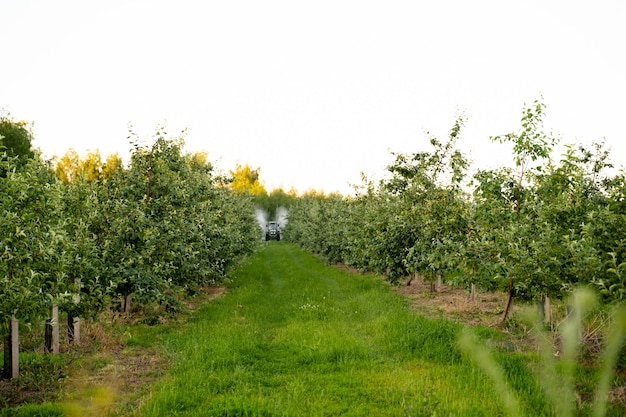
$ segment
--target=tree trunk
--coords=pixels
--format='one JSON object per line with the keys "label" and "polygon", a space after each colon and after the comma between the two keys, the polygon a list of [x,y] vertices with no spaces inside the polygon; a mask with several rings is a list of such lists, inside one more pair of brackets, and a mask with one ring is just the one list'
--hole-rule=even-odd
{"label": "tree trunk", "polygon": [[410,286],[413,280],[418,281],[418,274],[416,271],[413,276],[409,278],[409,279],[406,285],[409,286]]}
{"label": "tree trunk", "polygon": [[545,323],[551,323],[551,314],[550,310],[551,306],[550,303],[550,299],[547,294],[544,298],[537,301],[539,321]]}
{"label": "tree trunk", "polygon": [[471,301],[474,302],[476,301],[476,284],[472,283],[471,285],[470,296]]}
{"label": "tree trunk", "polygon": [[19,339],[18,322],[14,315],[12,316],[10,322],[7,335],[4,338],[4,359],[2,377],[4,379],[8,379],[17,378],[19,375]]}
{"label": "tree trunk", "polygon": [[440,292],[441,291],[442,281],[441,273],[437,273],[436,291],[436,292]]}
{"label": "tree trunk", "polygon": [[59,320],[58,305],[53,304],[51,310],[51,318],[46,320],[45,333],[45,353],[59,354],[60,348],[59,325]]}
{"label": "tree trunk", "polygon": [[509,318],[510,312],[513,302],[514,297],[513,278],[510,278],[509,285],[508,295],[507,300],[501,321],[501,324],[505,324],[503,323]]}
{"label": "tree trunk", "polygon": [[11,332],[7,333],[9,334],[4,335],[3,340],[4,352],[3,359],[3,366],[2,379],[11,379],[13,374],[12,363],[11,351],[12,345],[11,336]]}
{"label": "tree trunk", "polygon": [[52,347],[52,325],[51,320],[52,319],[48,318],[45,320],[44,337],[44,353],[48,354],[51,353]]}
{"label": "tree trunk", "polygon": [[71,344],[80,344],[80,317],[74,317],[72,314],[68,313],[67,324],[67,328],[68,342]]}

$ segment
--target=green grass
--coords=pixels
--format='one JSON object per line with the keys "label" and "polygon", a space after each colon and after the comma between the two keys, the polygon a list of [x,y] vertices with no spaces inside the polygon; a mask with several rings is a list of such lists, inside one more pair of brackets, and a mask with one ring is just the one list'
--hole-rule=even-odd
{"label": "green grass", "polygon": [[0,410],[0,416],[5,417],[64,417],[64,411],[62,407],[56,404],[46,403],[42,404],[29,404],[11,409],[4,410]]}
{"label": "green grass", "polygon": [[[264,246],[238,270],[228,294],[210,303],[198,312],[197,319],[178,333],[165,338],[165,346],[172,358],[172,366],[166,377],[157,384],[138,415],[149,416],[427,416],[435,415],[476,416],[505,415],[505,409],[489,379],[460,353],[456,342],[461,326],[447,321],[427,319],[410,312],[406,300],[394,292],[379,277],[354,275],[339,269],[328,267],[315,257],[289,244],[273,242]],[[548,406],[526,364],[536,359],[531,355],[506,354],[499,358],[512,385],[525,400],[525,415],[549,415]]]}
{"label": "green grass", "polygon": [[[41,397],[42,404],[29,404],[0,410],[0,416],[103,415],[106,411],[115,416],[372,416],[551,416],[626,415],[624,403],[609,404],[606,414],[599,413],[593,399],[598,387],[608,388],[623,383],[623,375],[601,377],[597,367],[583,361],[575,369],[552,357],[551,345],[544,354],[524,353],[508,348],[507,338],[500,330],[479,327],[468,333],[460,324],[443,319],[427,318],[410,311],[408,299],[397,293],[380,277],[358,275],[325,265],[317,258],[285,242],[270,242],[236,271],[226,294],[172,321],[148,320],[113,322],[105,326],[104,337],[92,347],[95,354],[81,357],[24,352],[20,360],[23,372],[16,385],[52,394],[70,359],[73,369],[92,376],[120,359],[111,352],[123,345],[123,361],[137,354],[160,359],[150,373],[136,376],[141,384],[127,392],[119,392],[105,380],[102,384],[69,385],[57,404],[46,402],[56,397]],[[616,361],[626,328],[626,310],[613,320],[622,325],[614,328],[613,356]],[[25,334],[24,345],[35,346],[38,336]],[[539,341],[551,339],[538,328],[533,337]],[[556,381],[546,395],[545,382]],[[576,336],[580,331],[572,327],[567,332]],[[574,398],[572,384],[579,396]]]}

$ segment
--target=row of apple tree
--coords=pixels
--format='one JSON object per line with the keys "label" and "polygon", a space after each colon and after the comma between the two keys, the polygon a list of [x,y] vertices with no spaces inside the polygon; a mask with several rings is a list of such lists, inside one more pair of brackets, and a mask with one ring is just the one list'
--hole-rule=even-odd
{"label": "row of apple tree", "polygon": [[232,265],[254,249],[260,237],[250,197],[230,191],[227,179],[216,174],[203,154],[187,154],[183,152],[184,138],[168,138],[164,131],[158,130],[148,145],[136,140],[126,168],[116,156],[101,162],[96,152],[84,160],[73,160],[71,151],[53,166],[36,155],[26,157],[14,156],[5,149],[0,151],[0,309],[1,332],[6,335],[12,316],[27,324],[47,315],[51,305],[57,305],[71,316],[91,316],[110,306],[128,309],[131,296],[135,302],[159,302],[171,308],[177,308],[176,293],[193,291],[202,285],[222,281]]}
{"label": "row of apple tree", "polygon": [[593,285],[609,300],[623,300],[626,296],[626,185],[624,173],[614,171],[602,143],[589,147],[565,146],[563,154],[555,160],[551,157],[558,140],[543,131],[544,103],[537,101],[523,109],[520,129],[514,133],[490,138],[512,149],[513,164],[496,169],[471,171],[471,164],[457,146],[465,120],[459,116],[445,141],[431,137],[429,150],[412,154],[394,154],[384,180],[376,183],[366,178],[354,197],[308,193],[291,205],[285,237],[324,257],[330,262],[340,262],[363,270],[386,274],[390,280],[418,276],[432,282],[442,280],[454,285],[474,286],[484,291],[506,291],[509,295],[504,318],[514,298],[529,300],[549,296],[557,298],[569,293],[573,287],[583,284]]}

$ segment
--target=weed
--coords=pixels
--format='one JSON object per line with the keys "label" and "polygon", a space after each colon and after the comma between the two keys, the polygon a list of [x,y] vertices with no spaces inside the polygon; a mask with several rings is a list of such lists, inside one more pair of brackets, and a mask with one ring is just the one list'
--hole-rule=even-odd
{"label": "weed", "polygon": [[[617,306],[611,315],[613,323],[609,328],[606,337],[606,347],[601,358],[602,363],[599,375],[594,375],[588,367],[583,367],[580,362],[586,357],[580,353],[580,347],[585,346],[583,334],[590,334],[583,331],[586,317],[596,303],[594,294],[589,289],[580,289],[574,293],[571,304],[573,312],[560,326],[559,350],[555,352],[553,340],[533,311],[526,311],[525,320],[539,346],[538,361],[529,362],[536,371],[536,384],[540,385],[545,395],[545,400],[549,406],[546,411],[551,415],[567,417],[582,414],[600,417],[608,414],[609,392],[616,365],[623,347],[626,334],[626,306]],[[522,398],[525,406],[536,402],[527,396],[519,395],[514,386],[514,382],[524,367],[513,372],[505,367],[506,362],[498,362],[489,348],[480,343],[473,333],[465,328],[459,340],[462,350],[488,375],[506,407],[510,416],[528,415],[523,412]],[[622,415],[623,411],[613,411]],[[528,381],[525,386],[532,383]]]}

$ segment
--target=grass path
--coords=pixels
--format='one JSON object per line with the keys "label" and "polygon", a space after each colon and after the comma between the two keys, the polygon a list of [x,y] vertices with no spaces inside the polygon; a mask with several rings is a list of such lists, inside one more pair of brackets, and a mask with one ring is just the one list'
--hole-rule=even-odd
{"label": "grass path", "polygon": [[[194,316],[193,322],[180,332],[166,337],[165,346],[172,359],[172,365],[165,377],[156,385],[137,415],[146,416],[448,416],[485,416],[504,415],[503,409],[489,381],[463,358],[455,346],[459,326],[450,322],[427,319],[410,312],[405,299],[394,292],[379,278],[352,274],[342,270],[326,266],[316,258],[287,243],[273,242],[264,246],[238,270],[227,294],[209,303]],[[535,389],[521,373],[517,389]],[[528,411],[528,415],[542,415],[540,402]]]}

